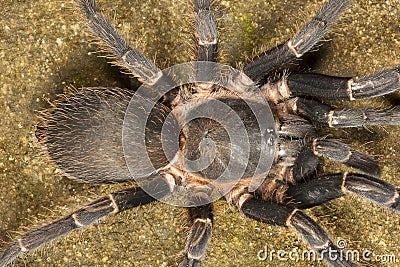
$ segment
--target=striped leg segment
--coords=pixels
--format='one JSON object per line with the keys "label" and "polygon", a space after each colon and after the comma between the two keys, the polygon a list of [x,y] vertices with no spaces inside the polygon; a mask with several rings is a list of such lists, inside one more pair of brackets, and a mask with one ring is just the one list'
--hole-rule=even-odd
{"label": "striped leg segment", "polygon": [[142,82],[148,79],[160,71],[158,67],[148,60],[144,55],[130,47],[128,43],[120,36],[114,28],[102,14],[97,7],[95,0],[77,0],[80,5],[82,10],[87,18],[90,29],[110,50],[116,57],[118,61],[117,64],[129,71]]}
{"label": "striped leg segment", "polygon": [[326,202],[343,196],[349,192],[352,192],[368,199],[384,207],[400,212],[400,189],[385,181],[369,175],[354,173],[339,173],[322,176],[305,183],[289,188],[286,192],[287,196],[289,197],[287,201],[292,206],[300,208],[307,208],[319,205]]}
{"label": "striped leg segment", "polygon": [[400,89],[400,65],[392,69],[389,69],[373,75],[357,79],[341,77],[336,77],[320,74],[294,74],[287,77],[286,84],[293,96],[313,96],[321,99],[336,100],[354,100],[379,96],[391,93]]}
{"label": "striped leg segment", "polygon": [[194,4],[195,18],[197,29],[197,37],[198,45],[197,43],[198,50],[197,61],[212,61],[217,62],[217,57],[218,41],[217,30],[214,15],[214,11],[210,7],[212,0],[194,0]]}
{"label": "striped leg segment", "polygon": [[200,262],[205,255],[211,237],[213,221],[212,207],[211,203],[203,206],[190,208],[189,209],[190,222],[192,223],[190,232],[187,241],[185,249],[184,258],[180,266],[183,267],[196,267],[200,266]]}
{"label": "striped leg segment", "polygon": [[346,9],[349,5],[351,1],[349,0],[329,0],[305,26],[290,40],[272,49],[262,53],[253,58],[251,61],[244,66],[243,70],[253,81],[258,82],[267,74],[277,69],[283,65],[301,57],[305,53],[311,49],[323,36],[337,19]]}
{"label": "striped leg segment", "polygon": [[[211,237],[212,232],[213,220],[212,205],[209,196],[208,188],[207,190],[201,189],[197,191],[190,196],[193,207],[188,208],[189,215],[189,219],[191,224],[190,232],[187,240],[185,249],[184,254],[184,258],[180,266],[181,267],[199,267],[201,261],[204,257]],[[201,206],[197,206],[198,203],[210,203]]]}
{"label": "striped leg segment", "polygon": [[357,266],[356,264],[341,257],[341,255],[346,255],[341,250],[337,248],[329,238],[327,233],[313,220],[302,212],[296,209],[271,202],[268,202],[257,199],[248,195],[240,201],[236,203],[239,209],[248,217],[264,223],[286,226],[295,229],[297,232],[303,239],[308,244],[323,257],[323,259],[331,265],[336,267],[343,266]]}
{"label": "striped leg segment", "polygon": [[[379,176],[380,172],[379,164],[377,160],[365,154],[356,151],[347,144],[335,140],[315,138],[309,143],[303,146],[295,158],[296,159],[293,166],[293,177],[297,182],[301,183],[307,180],[314,179],[319,160],[318,157],[324,157],[336,162],[344,164],[357,169],[369,175],[375,176]],[[294,188],[297,188],[297,184]]]}
{"label": "striped leg segment", "polygon": [[[217,28],[215,20],[214,12],[211,7],[214,1],[210,0],[194,0],[194,5],[195,19],[197,31],[196,33],[197,45],[197,50],[196,61],[206,61],[217,62],[218,52],[218,37]],[[213,91],[216,87],[211,83],[195,83],[195,89],[198,93],[202,94],[203,93],[207,94]],[[194,70],[198,72],[197,76],[201,77],[204,75],[211,76],[219,70],[209,69],[211,67],[208,67],[204,69]]]}
{"label": "striped leg segment", "polygon": [[379,176],[380,170],[377,160],[365,154],[356,151],[346,144],[335,140],[323,139],[317,138],[313,140],[313,151],[316,156],[325,157],[333,161],[341,163],[355,168],[360,170],[365,173],[372,175]]}
{"label": "striped leg segment", "polygon": [[[97,222],[101,219],[109,215],[113,214],[142,205],[147,204],[156,200],[145,192],[140,188],[134,188],[113,193],[107,196],[98,199],[86,206],[77,210],[71,214],[49,224],[24,234],[18,239],[14,241],[0,253],[0,266],[5,266],[10,263],[21,254],[30,252],[41,246],[69,233],[74,230],[89,226]],[[157,192],[157,198],[160,198],[170,193],[168,185],[163,179],[153,180],[153,189],[159,191],[152,191]]]}
{"label": "striped leg segment", "polygon": [[382,109],[370,108],[361,108],[345,110],[335,110],[331,107],[314,100],[299,99],[296,100],[295,106],[293,111],[310,119],[312,123],[320,127],[327,127],[340,128],[355,127],[371,125],[400,125],[400,107]]}

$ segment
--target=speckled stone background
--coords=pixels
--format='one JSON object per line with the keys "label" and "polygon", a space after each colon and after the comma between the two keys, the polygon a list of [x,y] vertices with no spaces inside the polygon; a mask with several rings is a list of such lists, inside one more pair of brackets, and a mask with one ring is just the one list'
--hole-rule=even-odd
{"label": "speckled stone background", "polygon": [[[38,111],[48,107],[47,100],[55,100],[56,94],[68,92],[68,87],[101,86],[135,87],[136,83],[119,74],[118,68],[109,66],[106,59],[97,57],[95,53],[96,49],[73,8],[73,1],[51,1],[47,0],[21,1],[0,0],[0,213],[0,240],[7,242],[19,232],[66,214],[99,196],[129,185],[99,186],[81,184],[67,179],[47,159],[42,157],[34,133]],[[178,255],[184,246],[186,234],[184,210],[163,204],[154,204],[111,217],[84,231],[73,233],[32,254],[15,261],[16,266],[176,266]],[[370,74],[400,64],[400,9],[398,0],[362,1],[358,0],[338,23],[333,33],[328,35],[322,49],[315,55],[312,70],[332,75],[359,76]],[[188,61],[192,31],[190,5],[187,1],[171,0],[121,0],[109,1],[101,0],[98,5],[116,22],[116,27],[127,35],[131,43],[162,67]],[[219,1],[220,33],[224,61],[234,66],[254,49],[269,48],[289,38],[325,1],[303,0],[235,1]],[[203,266],[316,266],[325,264],[301,261],[257,260],[257,252],[266,246],[271,250],[302,250],[308,249],[292,230],[262,224],[243,217],[235,209],[220,201],[215,204],[215,225],[212,240]],[[333,239],[344,238],[348,244],[348,249],[371,250],[376,255],[395,255],[398,263],[369,263],[373,266],[400,266],[400,216],[354,196],[347,196],[328,204],[305,211],[330,233]],[[400,128],[387,126],[329,131],[332,135],[360,150],[376,156],[381,162],[382,178],[400,187],[400,148],[398,132]],[[351,104],[377,106],[400,105],[400,92],[387,96]],[[337,171],[340,166],[327,162],[323,171]],[[346,103],[334,102],[337,107],[347,107]]]}

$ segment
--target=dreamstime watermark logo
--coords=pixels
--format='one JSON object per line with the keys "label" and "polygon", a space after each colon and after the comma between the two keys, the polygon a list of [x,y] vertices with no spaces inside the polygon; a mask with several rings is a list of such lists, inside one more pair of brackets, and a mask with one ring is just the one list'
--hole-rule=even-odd
{"label": "dreamstime watermark logo", "polygon": [[295,262],[302,261],[319,262],[325,260],[330,262],[339,261],[343,262],[347,261],[356,262],[370,262],[391,263],[395,263],[398,261],[396,255],[392,254],[386,254],[378,255],[369,250],[361,250],[363,251],[346,249],[348,246],[348,241],[342,238],[338,238],[336,241],[336,247],[329,247],[319,252],[312,250],[299,251],[298,249],[286,250],[281,250],[269,249],[266,245],[263,249],[258,251],[257,256],[258,260],[263,261],[271,261],[275,260],[282,261],[293,261]]}
{"label": "dreamstime watermark logo", "polygon": [[[242,72],[231,67],[213,62],[191,62],[173,66],[160,72],[142,84],[132,98],[126,111],[123,128],[123,149],[126,162],[130,172],[139,185],[150,195],[161,201],[178,206],[195,206],[202,205],[212,202],[226,194],[246,172],[247,176],[250,157],[252,168],[250,190],[255,190],[262,182],[269,170],[273,162],[276,140],[275,125],[273,115],[265,98],[253,81]],[[173,198],[159,198],[160,188],[152,186],[150,180],[160,175],[159,173],[168,169],[173,165],[184,173],[197,173],[205,170],[209,172],[212,177],[210,184],[205,185],[205,189],[200,185],[193,186],[186,184],[176,185],[172,194]],[[223,88],[225,94],[219,97],[207,95],[200,97],[188,97],[176,106],[172,110],[160,102],[163,97],[168,96],[178,88],[190,85],[205,88]],[[199,152],[198,158],[186,158],[182,150],[182,133],[188,129],[187,125],[191,125],[191,130],[200,132],[198,137],[191,135],[191,139],[200,139],[195,149]],[[215,129],[201,129],[211,123],[218,124],[218,130],[226,134],[230,144],[221,143],[217,138],[209,138],[207,134]],[[193,190],[207,190],[207,197],[196,202],[188,198],[193,194]],[[193,121],[205,120],[208,122],[197,126]],[[249,115],[253,117],[252,123],[257,125],[248,126]],[[222,151],[227,154],[220,158],[216,159],[217,154]],[[247,107],[238,109],[238,101]],[[243,109],[249,110],[251,114],[244,114]],[[255,149],[258,159],[254,160]],[[228,158],[229,162],[220,162]],[[256,140],[254,136],[258,136],[260,140]],[[258,130],[258,135],[253,131]],[[256,142],[257,148],[253,149]],[[222,171],[220,166],[224,166]]]}

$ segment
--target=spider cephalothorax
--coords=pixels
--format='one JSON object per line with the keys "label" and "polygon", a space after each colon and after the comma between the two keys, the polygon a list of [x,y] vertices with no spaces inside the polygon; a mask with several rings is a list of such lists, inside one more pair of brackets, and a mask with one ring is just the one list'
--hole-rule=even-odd
{"label": "spider cephalothorax", "polygon": [[[88,20],[88,27],[108,48],[124,68],[145,84],[136,91],[116,88],[85,88],[71,96],[62,98],[43,114],[43,119],[38,125],[36,134],[40,142],[45,145],[49,157],[71,178],[91,183],[106,183],[136,180],[140,186],[110,194],[97,200],[61,219],[21,235],[0,253],[0,266],[4,266],[23,253],[31,251],[70,231],[91,225],[106,216],[155,201],[161,201],[179,204],[188,208],[191,226],[181,266],[198,266],[205,255],[213,224],[212,201],[223,197],[248,217],[262,222],[291,227],[332,266],[355,266],[353,262],[342,254],[319,225],[300,210],[318,205],[352,192],[394,211],[400,211],[400,189],[380,179],[380,169],[376,160],[339,141],[318,137],[320,127],[353,127],[381,124],[400,125],[400,108],[335,110],[319,100],[353,100],[378,96],[396,91],[400,86],[400,72],[398,67],[359,79],[354,79],[307,73],[295,73],[274,79],[277,70],[300,57],[314,46],[349,4],[350,0],[330,0],[321,9],[292,39],[255,57],[244,64],[240,70],[227,73],[224,65],[190,64],[186,74],[194,72],[194,78],[216,76],[212,80],[193,79],[188,86],[177,85],[183,79],[176,79],[183,66],[175,73],[162,71],[144,56],[127,44],[98,10],[94,0],[78,0],[81,7]],[[211,0],[194,0],[198,62],[217,62],[218,37]],[[320,175],[316,173],[321,156],[361,171]],[[160,90],[153,90],[161,84]]]}

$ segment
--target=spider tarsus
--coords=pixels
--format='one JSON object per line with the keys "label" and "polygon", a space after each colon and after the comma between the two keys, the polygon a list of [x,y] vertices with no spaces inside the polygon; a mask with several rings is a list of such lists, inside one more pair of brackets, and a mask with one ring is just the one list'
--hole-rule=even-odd
{"label": "spider tarsus", "polygon": [[13,262],[14,260],[15,259],[23,253],[22,249],[18,241],[15,241],[7,247],[2,251],[0,251],[0,267],[3,267]]}
{"label": "spider tarsus", "polygon": [[200,267],[200,265],[201,261],[196,259],[190,259],[187,257],[185,257],[181,264],[178,266],[183,267]]}
{"label": "spider tarsus", "polygon": [[201,10],[210,10],[211,5],[212,5],[214,0],[194,0],[194,10],[196,13],[200,11]]}
{"label": "spider tarsus", "polygon": [[389,209],[390,208],[399,212],[400,212],[400,188],[397,188],[397,193],[395,193],[393,198],[392,201],[388,202],[390,203]]}

